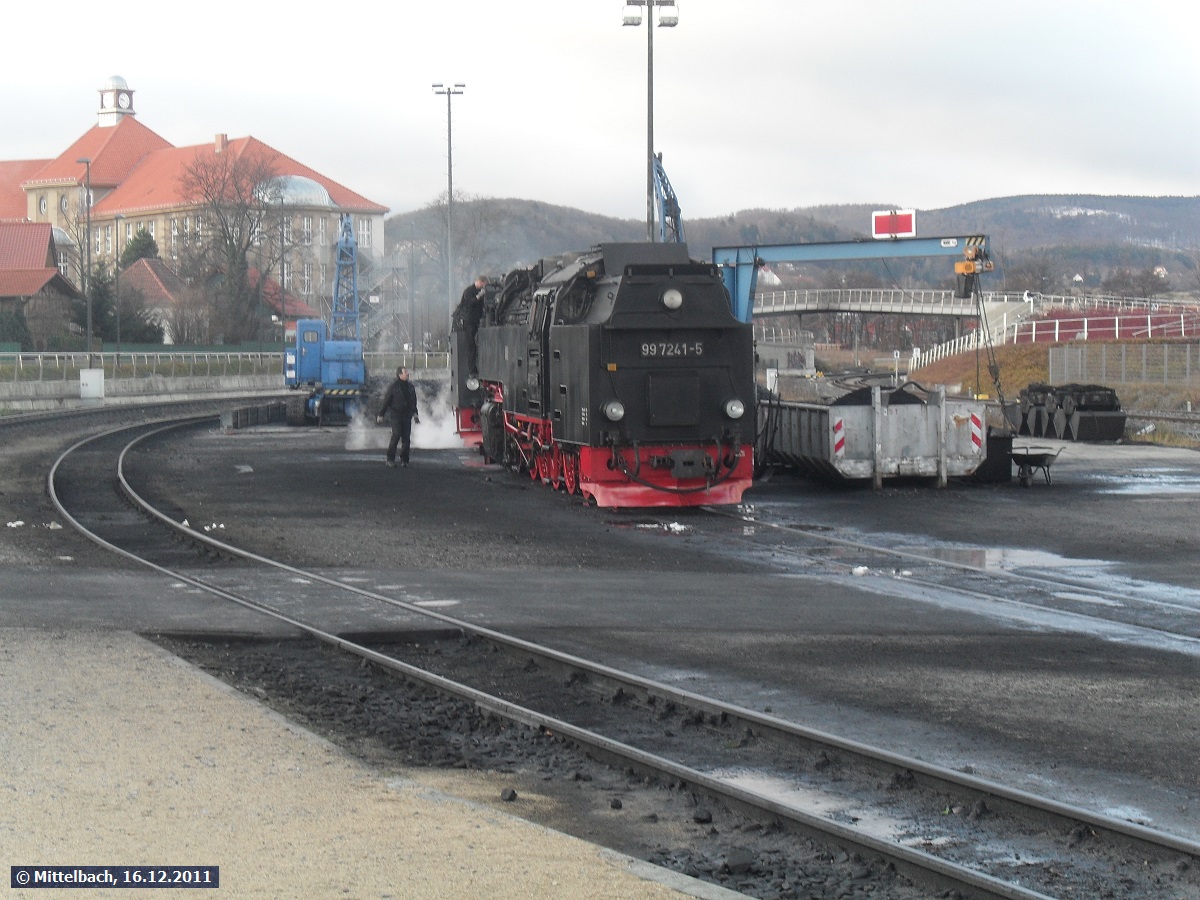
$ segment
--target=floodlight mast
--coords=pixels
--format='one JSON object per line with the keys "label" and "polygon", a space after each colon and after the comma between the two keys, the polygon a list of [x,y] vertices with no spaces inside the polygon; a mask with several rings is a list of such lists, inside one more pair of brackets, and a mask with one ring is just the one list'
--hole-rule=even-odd
{"label": "floodlight mast", "polygon": [[449,346],[450,335],[453,329],[453,316],[454,306],[452,219],[453,194],[452,131],[452,110],[451,105],[452,97],[463,94],[466,84],[458,83],[448,86],[437,83],[432,85],[435,94],[446,96],[447,112],[447,241],[446,247],[447,269],[448,327],[447,337]]}
{"label": "floodlight mast", "polygon": [[627,0],[622,23],[626,26],[639,26],[642,21],[641,7],[646,7],[647,55],[647,138],[646,163],[647,241],[655,241],[655,184],[653,47],[654,9],[659,7],[658,18],[659,27],[675,27],[678,23],[678,9],[674,0]]}

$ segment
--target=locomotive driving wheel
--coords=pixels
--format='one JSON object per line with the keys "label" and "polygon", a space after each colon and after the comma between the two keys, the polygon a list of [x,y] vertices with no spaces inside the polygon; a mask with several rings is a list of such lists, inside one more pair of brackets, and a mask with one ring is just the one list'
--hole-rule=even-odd
{"label": "locomotive driving wheel", "polygon": [[579,491],[579,458],[577,454],[570,451],[564,451],[562,457],[562,469],[564,490],[572,496]]}
{"label": "locomotive driving wheel", "polygon": [[548,458],[546,467],[547,469],[547,481],[553,490],[558,490],[562,485],[563,455],[561,448],[554,444],[547,454]]}

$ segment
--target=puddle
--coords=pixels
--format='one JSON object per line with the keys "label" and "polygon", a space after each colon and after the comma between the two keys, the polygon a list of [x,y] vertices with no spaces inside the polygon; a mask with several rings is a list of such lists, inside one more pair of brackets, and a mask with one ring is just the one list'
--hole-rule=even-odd
{"label": "puddle", "polygon": [[1200,475],[1191,471],[1172,468],[1148,468],[1114,477],[1099,475],[1093,477],[1103,485],[1098,493],[1129,496],[1168,494],[1169,495],[1192,494],[1200,494]]}
{"label": "puddle", "polygon": [[1111,563],[1099,560],[1066,558],[1046,551],[1020,548],[972,548],[910,545],[897,547],[898,550],[939,560],[967,565],[987,571],[1015,571],[1026,567],[1067,570],[1077,568],[1085,568],[1093,572],[1109,567]]}
{"label": "puddle", "polygon": [[657,532],[668,534],[687,534],[693,531],[693,527],[676,522],[667,523],[654,521],[616,520],[606,520],[605,524],[613,528]]}
{"label": "puddle", "polygon": [[1071,600],[1073,601],[1117,608],[1122,608],[1125,604],[1115,600],[1099,597],[1092,595],[1069,592],[1056,592],[1052,595],[1059,599]]}
{"label": "puddle", "polygon": [[[1118,565],[1110,561],[1065,557],[1042,550],[1014,548],[973,548],[919,545],[906,545],[895,549],[938,560],[967,565],[985,571],[1033,575],[1039,570],[1055,573],[1066,590],[1053,591],[1052,595],[1058,599],[1111,608],[1122,608],[1147,603],[1163,608],[1190,612],[1200,610],[1200,590],[1126,577],[1113,571]],[[1077,592],[1069,589],[1072,585],[1081,589]]]}

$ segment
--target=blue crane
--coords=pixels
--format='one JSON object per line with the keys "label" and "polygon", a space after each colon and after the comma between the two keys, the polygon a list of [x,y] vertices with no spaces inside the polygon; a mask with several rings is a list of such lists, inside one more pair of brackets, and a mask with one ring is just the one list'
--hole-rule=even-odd
{"label": "blue crane", "polygon": [[654,160],[654,191],[659,214],[659,240],[663,243],[686,243],[680,207],[662,163],[662,154],[658,153]]}
{"label": "blue crane", "polygon": [[357,284],[357,245],[349,215],[343,215],[336,251],[336,275],[329,323],[316,319],[297,320],[295,345],[285,348],[285,384],[297,392],[287,403],[287,422],[294,425],[333,423],[346,424],[365,404],[368,391],[367,374],[360,332],[359,298]]}
{"label": "blue crane", "polygon": [[723,280],[729,292],[735,316],[742,322],[751,322],[758,269],[770,263],[933,257],[958,257],[954,270],[960,276],[959,296],[971,297],[978,273],[992,270],[987,235],[941,237],[771,245],[715,247],[712,252],[713,262],[721,268]]}

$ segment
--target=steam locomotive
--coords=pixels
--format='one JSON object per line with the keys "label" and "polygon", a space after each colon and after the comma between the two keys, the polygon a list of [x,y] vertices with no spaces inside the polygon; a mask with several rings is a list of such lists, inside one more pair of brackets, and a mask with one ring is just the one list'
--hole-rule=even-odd
{"label": "steam locomotive", "polygon": [[734,318],[727,293],[716,266],[691,260],[685,245],[677,243],[610,243],[511,272],[500,283],[483,289],[482,311],[454,317],[451,378],[456,389],[457,427],[465,441],[477,444],[485,458],[528,473],[534,479],[607,507],[685,506],[738,503],[752,481],[755,422],[752,327]]}

